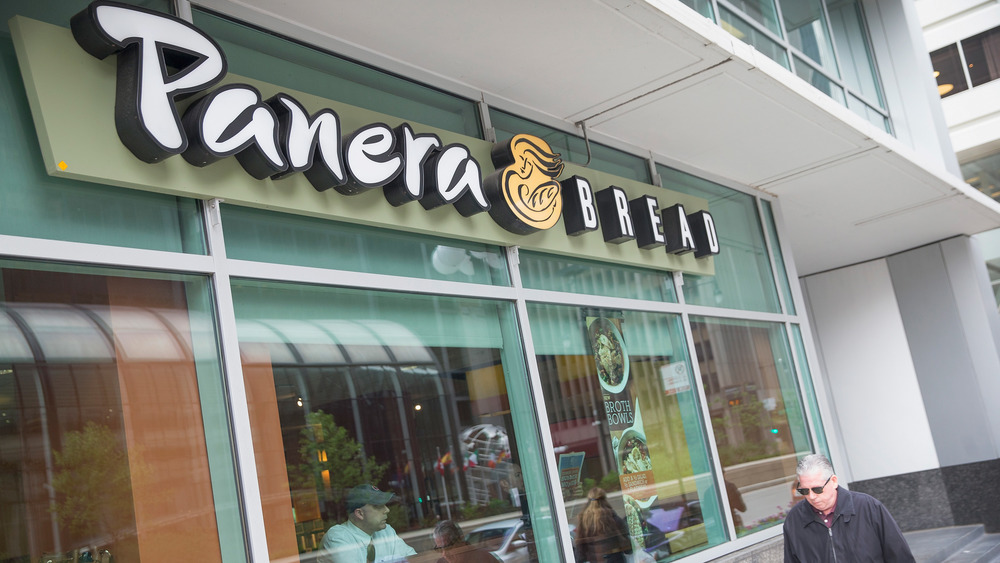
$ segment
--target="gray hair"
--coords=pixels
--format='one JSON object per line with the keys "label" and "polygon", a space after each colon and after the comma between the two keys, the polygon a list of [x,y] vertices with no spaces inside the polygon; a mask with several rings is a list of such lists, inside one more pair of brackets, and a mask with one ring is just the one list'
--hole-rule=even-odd
{"label": "gray hair", "polygon": [[446,520],[438,522],[433,531],[434,536],[443,540],[444,546],[449,547],[464,544],[464,536],[462,531],[458,524],[450,520]]}
{"label": "gray hair", "polygon": [[815,473],[821,473],[822,478],[829,478],[834,474],[834,470],[832,464],[826,456],[817,453],[808,455],[804,457],[798,462],[796,470],[796,475],[800,478],[807,475],[811,475]]}

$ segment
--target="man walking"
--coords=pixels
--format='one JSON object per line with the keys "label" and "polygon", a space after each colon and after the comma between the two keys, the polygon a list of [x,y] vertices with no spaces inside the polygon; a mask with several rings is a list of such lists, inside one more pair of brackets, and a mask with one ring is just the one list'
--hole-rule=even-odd
{"label": "man walking", "polygon": [[863,493],[850,491],[839,487],[837,477],[829,460],[821,454],[811,454],[799,461],[796,471],[798,482],[795,490],[806,499],[793,507],[784,522],[784,559],[786,563],[879,563],[914,563],[914,558],[902,533],[889,511],[876,499]]}

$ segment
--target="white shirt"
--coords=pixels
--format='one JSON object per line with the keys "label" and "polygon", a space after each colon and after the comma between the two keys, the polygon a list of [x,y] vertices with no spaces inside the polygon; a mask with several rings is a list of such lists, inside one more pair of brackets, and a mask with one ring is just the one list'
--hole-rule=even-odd
{"label": "white shirt", "polygon": [[387,524],[385,528],[370,536],[349,521],[331,527],[324,536],[322,541],[323,553],[316,559],[317,563],[366,563],[369,542],[375,546],[375,562],[392,562],[405,560],[405,558],[416,554],[415,550],[400,539],[393,528]]}

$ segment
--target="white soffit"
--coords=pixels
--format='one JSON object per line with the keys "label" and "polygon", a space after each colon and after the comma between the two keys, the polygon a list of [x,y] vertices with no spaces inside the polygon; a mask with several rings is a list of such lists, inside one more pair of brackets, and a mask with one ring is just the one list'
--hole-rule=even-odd
{"label": "white soffit", "polygon": [[377,0],[332,3],[325,0],[194,0],[210,8],[400,73],[497,102],[509,101],[513,108],[526,107],[568,127],[584,119],[592,137],[647,149],[664,159],[776,195],[785,221],[785,234],[800,276],[876,258],[960,234],[972,234],[1000,226],[1000,206],[943,170],[928,170],[910,148],[871,125],[676,0],[506,0],[502,2],[427,0],[408,2]]}

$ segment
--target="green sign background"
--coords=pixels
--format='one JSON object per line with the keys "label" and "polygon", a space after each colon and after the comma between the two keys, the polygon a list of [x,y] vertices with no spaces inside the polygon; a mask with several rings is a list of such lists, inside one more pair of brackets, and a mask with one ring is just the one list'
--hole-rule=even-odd
{"label": "green sign background", "polygon": [[[221,198],[228,203],[463,240],[509,246],[609,262],[704,275],[715,274],[712,257],[697,259],[691,254],[674,256],[661,249],[641,250],[632,241],[617,245],[605,243],[600,230],[575,237],[566,236],[562,221],[551,229],[520,237],[499,227],[486,212],[465,219],[450,204],[427,212],[416,201],[399,207],[390,206],[379,189],[348,197],[331,190],[318,193],[301,173],[279,180],[257,180],[245,173],[234,157],[200,168],[190,165],[178,155],[156,164],[143,163],[127,150],[117,136],[114,121],[116,57],[98,60],[79,48],[68,29],[17,16],[9,23],[48,174],[57,176],[199,199]],[[402,119],[231,74],[222,83],[246,83],[259,89],[265,99],[281,91],[297,99],[310,113],[329,107],[339,115],[344,135],[371,123],[382,122],[395,127]],[[631,199],[645,194],[656,197],[662,209],[680,202],[688,213],[708,209],[706,200],[567,163],[561,178],[578,175],[587,179],[595,192],[612,185],[623,188]],[[416,133],[436,133],[444,143],[464,144],[481,165],[484,178],[493,172],[489,142],[410,122]],[[186,104],[178,104],[181,115]]]}

